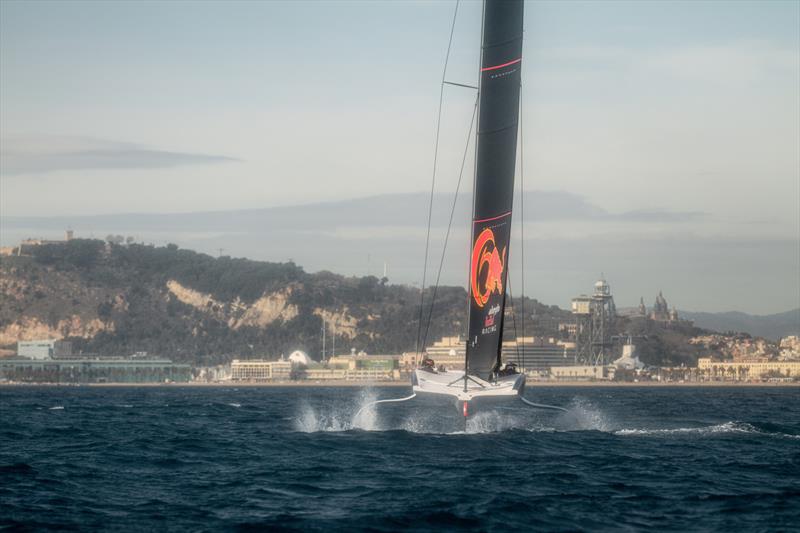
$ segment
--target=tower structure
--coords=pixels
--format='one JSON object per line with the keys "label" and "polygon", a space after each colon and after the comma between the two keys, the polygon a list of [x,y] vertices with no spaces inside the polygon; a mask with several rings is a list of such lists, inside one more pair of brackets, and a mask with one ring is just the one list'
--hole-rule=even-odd
{"label": "tower structure", "polygon": [[616,315],[616,309],[609,285],[602,276],[594,285],[594,293],[590,296],[582,295],[572,300],[572,311],[576,321],[576,347],[578,360],[583,364],[596,365],[605,365],[613,359],[613,328]]}

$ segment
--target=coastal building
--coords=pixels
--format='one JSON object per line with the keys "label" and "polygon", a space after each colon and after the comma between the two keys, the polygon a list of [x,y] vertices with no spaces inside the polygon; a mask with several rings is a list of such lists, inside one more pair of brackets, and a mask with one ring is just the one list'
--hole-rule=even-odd
{"label": "coastal building", "polygon": [[550,367],[549,372],[550,379],[558,381],[583,381],[606,380],[614,379],[614,368],[609,366],[591,365],[573,365],[571,366]]}
{"label": "coastal building", "polygon": [[231,380],[236,381],[285,381],[289,380],[318,381],[340,380],[345,381],[388,381],[399,379],[399,356],[385,355],[368,355],[362,352],[355,354],[332,356],[325,365],[292,355],[287,359],[272,361],[262,359],[248,360],[233,360],[231,364]]}
{"label": "coastal building", "polygon": [[[332,356],[328,361],[328,365],[332,370],[347,371],[343,379],[352,380],[382,381],[399,379],[401,355],[372,355],[362,352],[345,355]],[[309,374],[308,379],[312,379]]]}
{"label": "coastal building", "polygon": [[707,357],[698,359],[698,373],[704,378],[710,380],[719,380],[738,381],[757,380],[775,378],[800,378],[800,361],[787,361],[764,358],[752,358],[748,360],[734,360],[720,361]]}
{"label": "coastal building", "polygon": [[270,361],[261,359],[245,360],[234,359],[231,364],[231,379],[235,381],[257,381],[280,380],[286,380],[290,379],[292,368],[292,363],[286,360]]}
{"label": "coastal building", "polygon": [[[525,336],[509,341],[504,341],[502,345],[502,360],[515,362],[521,369],[533,371],[558,366],[576,364],[576,352],[575,343],[561,341],[551,337]],[[426,355],[434,361],[437,367],[442,366],[448,370],[463,370],[466,354],[466,341],[457,336],[443,338],[425,349]],[[418,362],[416,354],[412,352],[401,355],[399,362],[402,368],[407,371],[415,367]]]}
{"label": "coastal building", "polygon": [[72,346],[71,342],[60,340],[48,339],[46,340],[40,340],[18,341],[17,346],[17,356],[32,359],[50,359],[64,357],[68,357],[72,355]]}
{"label": "coastal building", "polygon": [[729,335],[711,334],[694,337],[689,340],[689,344],[699,345],[712,350],[719,352],[724,359],[732,359],[736,361],[769,360],[778,354],[778,348],[774,343],[762,338],[753,338],[745,334]]}
{"label": "coastal building", "polygon": [[577,330],[578,326],[576,322],[560,322],[558,325],[558,329],[559,333],[563,333],[570,338],[574,338],[577,334]]}
{"label": "coastal building", "polygon": [[[434,360],[437,366],[441,365],[448,370],[464,370],[464,363],[466,355],[466,341],[459,336],[453,336],[449,337],[444,337],[440,340],[425,348],[428,357]],[[407,359],[404,358],[402,362],[407,363]]]}
{"label": "coastal building", "polygon": [[800,360],[800,336],[793,336],[795,335],[782,338],[779,344],[779,356],[781,360]]}
{"label": "coastal building", "polygon": [[641,370],[646,366],[637,358],[635,345],[632,343],[632,339],[629,337],[625,345],[623,345],[622,356],[614,361],[613,361],[612,365],[619,369],[631,371],[632,370]]}
{"label": "coastal building", "polygon": [[13,382],[38,383],[86,384],[95,383],[146,383],[187,382],[191,380],[192,374],[191,366],[186,364],[177,364],[168,359],[94,358],[34,359],[12,358],[14,359],[0,359],[0,379]]}
{"label": "coastal building", "polygon": [[576,354],[575,343],[559,341],[553,338],[527,336],[519,337],[512,341],[505,341],[502,345],[502,356],[504,361],[513,361],[523,370],[542,370],[557,366],[576,365]]}

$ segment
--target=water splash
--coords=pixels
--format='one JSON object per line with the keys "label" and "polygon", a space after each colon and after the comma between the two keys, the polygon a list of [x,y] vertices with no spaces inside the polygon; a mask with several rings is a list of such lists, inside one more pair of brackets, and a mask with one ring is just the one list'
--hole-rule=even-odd
{"label": "water splash", "polygon": [[523,428],[528,429],[529,424],[513,415],[492,410],[488,411],[482,411],[467,419],[466,433],[471,434],[496,433],[513,429],[519,429]]}
{"label": "water splash", "polygon": [[369,389],[365,389],[361,393],[356,405],[348,404],[337,406],[333,406],[327,409],[316,409],[306,402],[302,406],[299,414],[295,420],[295,427],[297,431],[309,433],[320,432],[341,432],[356,429],[371,431],[379,430],[376,406],[369,405],[377,399],[374,392]]}
{"label": "water splash", "polygon": [[568,406],[568,411],[564,413],[559,414],[556,420],[556,428],[565,431],[584,431],[591,430],[605,432],[613,431],[614,425],[610,418],[606,413],[589,401],[581,398],[575,398]]}
{"label": "water splash", "polygon": [[612,432],[617,429],[605,412],[587,400],[576,398],[568,405],[568,411],[554,417],[549,413],[544,414],[524,408],[516,409],[495,408],[479,411],[469,417],[465,426],[462,418],[442,407],[417,407],[404,417],[393,422],[382,421],[380,406],[371,405],[377,398],[374,391],[365,388],[355,402],[331,405],[321,408],[306,403],[301,406],[299,414],[294,418],[296,430],[302,432],[341,432],[357,429],[368,431],[399,430],[420,434],[480,434],[497,433],[516,429],[537,432],[568,431],[593,431]]}

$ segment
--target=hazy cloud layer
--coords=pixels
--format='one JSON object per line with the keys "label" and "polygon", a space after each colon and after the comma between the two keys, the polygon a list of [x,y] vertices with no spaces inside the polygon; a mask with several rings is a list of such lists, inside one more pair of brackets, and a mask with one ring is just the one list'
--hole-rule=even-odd
{"label": "hazy cloud layer", "polygon": [[158,168],[237,161],[236,159],[224,156],[175,152],[153,149],[131,143],[72,137],[64,137],[43,136],[41,137],[11,137],[0,140],[0,173],[4,176],[13,176],[27,174],[38,174],[57,171],[92,169],[139,169]]}
{"label": "hazy cloud layer", "polygon": [[[68,226],[80,231],[91,231],[101,227],[108,230],[133,232],[146,230],[163,231],[199,231],[245,233],[260,233],[267,228],[271,231],[318,231],[326,234],[352,228],[363,228],[370,236],[379,237],[374,228],[406,228],[413,231],[426,227],[429,196],[425,193],[399,193],[328,202],[258,209],[187,213],[143,214],[116,214],[89,216],[25,217],[3,217],[6,228],[59,229]],[[581,196],[563,191],[526,191],[524,195],[524,221],[529,222],[552,222],[589,221],[601,223],[677,224],[705,219],[706,215],[700,212],[671,211],[662,209],[642,210],[614,213],[591,203]],[[454,199],[456,204],[453,222],[456,231],[468,227],[471,205],[471,194],[438,193],[434,197],[432,225],[439,228],[447,226]],[[522,218],[523,212],[518,203],[514,215],[517,221]]]}

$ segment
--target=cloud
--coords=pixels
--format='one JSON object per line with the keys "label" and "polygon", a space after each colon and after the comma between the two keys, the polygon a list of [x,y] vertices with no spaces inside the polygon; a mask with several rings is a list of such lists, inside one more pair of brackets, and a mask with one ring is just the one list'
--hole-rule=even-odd
{"label": "cloud", "polygon": [[132,143],[76,137],[39,136],[35,137],[11,137],[0,140],[0,174],[7,176],[44,173],[67,170],[102,169],[140,169],[173,167],[184,165],[210,164],[237,161],[237,159],[224,156],[204,154],[175,152],[155,149]]}

